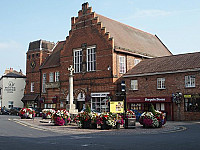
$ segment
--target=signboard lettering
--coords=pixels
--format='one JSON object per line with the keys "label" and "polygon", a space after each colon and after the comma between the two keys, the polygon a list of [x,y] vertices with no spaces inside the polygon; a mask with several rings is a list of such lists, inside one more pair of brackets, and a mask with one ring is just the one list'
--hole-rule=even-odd
{"label": "signboard lettering", "polygon": [[5,91],[8,93],[12,93],[16,91],[16,87],[14,85],[16,84],[11,81],[9,81],[8,84],[7,88],[6,86],[4,90]]}

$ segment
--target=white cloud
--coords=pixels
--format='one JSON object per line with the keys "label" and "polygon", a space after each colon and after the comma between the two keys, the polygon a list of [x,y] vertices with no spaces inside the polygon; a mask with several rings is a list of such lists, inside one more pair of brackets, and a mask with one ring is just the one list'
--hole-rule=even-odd
{"label": "white cloud", "polygon": [[22,45],[19,43],[15,41],[9,41],[5,42],[0,42],[0,49],[1,53],[3,51],[9,51],[12,50],[10,51],[14,50],[18,50],[22,48]]}
{"label": "white cloud", "polygon": [[135,14],[134,13],[133,17],[151,17],[166,16],[172,14],[172,12],[165,11],[163,10],[159,10],[154,9],[150,10],[137,10]]}

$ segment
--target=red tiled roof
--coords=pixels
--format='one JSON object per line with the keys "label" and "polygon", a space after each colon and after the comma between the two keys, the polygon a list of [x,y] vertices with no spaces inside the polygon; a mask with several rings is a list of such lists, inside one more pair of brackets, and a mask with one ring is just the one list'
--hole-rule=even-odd
{"label": "red tiled roof", "polygon": [[126,49],[135,53],[146,55],[154,57],[167,56],[172,55],[170,51],[167,48],[156,35],[153,35],[148,33],[132,27],[121,23],[103,16],[98,14],[97,13],[97,17],[99,17],[99,21],[102,22],[104,28],[105,27],[106,28],[106,32],[109,32],[112,38],[113,36],[114,40],[115,48]]}
{"label": "red tiled roof", "polygon": [[62,41],[58,42],[53,50],[53,53],[51,54],[40,68],[41,69],[47,68],[56,67],[60,65],[60,51],[62,50],[65,43],[65,41]]}
{"label": "red tiled roof", "polygon": [[195,52],[197,53],[192,53],[176,55],[171,56],[159,57],[150,59],[146,59],[142,61],[130,70],[124,75],[124,77],[132,76],[138,76],[143,75],[165,73],[169,73],[188,70],[188,71],[191,70],[199,69],[200,71],[200,52]]}

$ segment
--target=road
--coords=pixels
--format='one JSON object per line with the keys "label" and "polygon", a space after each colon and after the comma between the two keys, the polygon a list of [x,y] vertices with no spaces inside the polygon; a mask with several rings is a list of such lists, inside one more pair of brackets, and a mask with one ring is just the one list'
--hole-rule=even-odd
{"label": "road", "polygon": [[[104,134],[104,132],[100,133],[90,134],[86,134],[82,135],[77,133],[72,135],[68,134],[64,134],[48,131],[42,131],[30,128],[31,127],[21,125],[12,121],[13,118],[16,118],[16,116],[6,116],[0,115],[0,150],[101,150],[105,149],[110,150],[138,150],[143,149],[154,150],[158,149],[163,150],[200,150],[200,123],[191,123],[184,126],[188,129],[183,131],[157,134],[129,134],[121,132],[117,134],[114,132]],[[128,130],[134,130],[133,128]]]}

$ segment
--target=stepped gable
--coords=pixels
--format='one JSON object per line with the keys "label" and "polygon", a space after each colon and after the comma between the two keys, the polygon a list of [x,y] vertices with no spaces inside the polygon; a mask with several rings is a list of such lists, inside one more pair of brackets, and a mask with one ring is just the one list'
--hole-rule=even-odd
{"label": "stepped gable", "polygon": [[172,54],[157,36],[148,33],[137,29],[127,25],[121,23],[103,16],[95,13],[96,12],[92,12],[92,8],[91,7],[90,8],[88,3],[84,3],[83,5],[82,3],[82,8],[83,9],[78,12],[78,17],[72,17],[71,20],[71,30],[69,31],[69,35],[66,39],[66,41],[68,41],[72,35],[73,31],[89,27],[94,26],[99,30],[100,34],[106,39],[113,45],[113,49],[117,50],[115,51],[127,52],[146,57],[152,57],[167,56],[172,55]]}
{"label": "stepped gable", "polygon": [[41,69],[47,68],[56,67],[60,65],[60,52],[63,48],[65,43],[65,41],[59,41],[53,49],[53,50],[52,54],[48,57],[44,63],[40,68]]}
{"label": "stepped gable", "polygon": [[192,53],[169,56],[161,57],[156,58],[148,59],[142,61],[130,70],[123,76],[125,77],[130,75],[137,76],[147,74],[152,74],[150,73],[156,74],[168,72],[176,72],[181,71],[179,72],[186,70],[190,71],[191,70],[200,70],[200,52],[195,52],[197,53]]}

